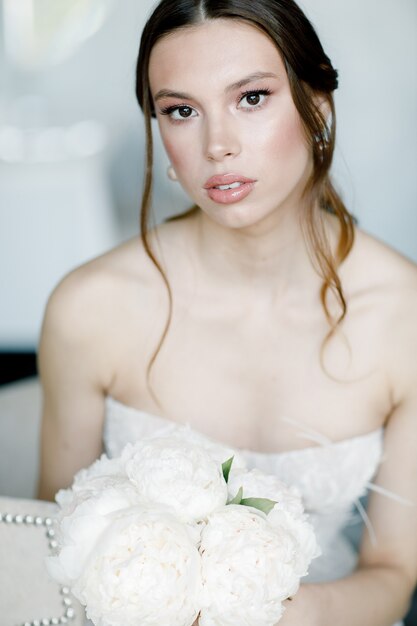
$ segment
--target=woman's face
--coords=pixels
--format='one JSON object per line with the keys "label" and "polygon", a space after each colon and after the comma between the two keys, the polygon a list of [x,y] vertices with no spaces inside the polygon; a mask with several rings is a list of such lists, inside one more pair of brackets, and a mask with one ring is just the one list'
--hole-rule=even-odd
{"label": "woman's face", "polygon": [[249,226],[285,209],[292,210],[299,208],[303,190],[311,170],[311,158],[299,116],[293,101],[284,64],[273,42],[256,28],[239,21],[223,19],[210,21],[178,31],[161,39],[152,50],[149,69],[150,85],[163,143],[173,167],[182,186],[200,208],[219,224],[236,228]]}

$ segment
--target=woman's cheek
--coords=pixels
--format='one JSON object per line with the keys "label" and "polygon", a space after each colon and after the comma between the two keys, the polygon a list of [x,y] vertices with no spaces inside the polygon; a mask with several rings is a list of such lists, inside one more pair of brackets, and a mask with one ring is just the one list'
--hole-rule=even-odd
{"label": "woman's cheek", "polygon": [[166,135],[161,135],[166,152],[171,164],[178,175],[181,176],[183,171],[187,171],[190,159],[190,143],[185,141],[185,139],[182,141],[180,137],[174,139]]}
{"label": "woman's cheek", "polygon": [[171,164],[175,171],[179,181],[184,190],[197,202],[196,193],[201,187],[204,182],[203,178],[201,153],[195,152],[199,145],[198,140],[190,141],[189,133],[185,138],[185,132],[181,138],[178,133],[177,137],[173,138],[168,136],[162,137],[166,152]]}
{"label": "woman's cheek", "polygon": [[306,149],[306,142],[300,118],[294,109],[290,108],[290,110],[285,112],[271,120],[271,123],[265,126],[258,135],[258,141],[263,141],[263,148],[270,158],[284,157],[288,158],[290,155],[295,154],[305,153]]}
{"label": "woman's cheek", "polygon": [[162,142],[164,145],[168,158],[177,175],[181,175],[182,169],[186,163],[187,159],[187,151],[186,147],[183,143],[180,138],[172,138],[167,132],[164,136],[161,132]]}
{"label": "woman's cheek", "polygon": [[310,170],[310,152],[299,119],[287,123],[278,129],[274,136],[271,133],[271,140],[265,149],[270,170],[274,169],[276,175],[284,176],[288,183],[295,185],[301,180],[305,180]]}

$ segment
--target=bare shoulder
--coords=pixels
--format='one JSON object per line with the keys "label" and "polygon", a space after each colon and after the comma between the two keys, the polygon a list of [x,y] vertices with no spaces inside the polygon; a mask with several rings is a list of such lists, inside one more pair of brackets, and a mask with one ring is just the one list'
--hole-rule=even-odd
{"label": "bare shoulder", "polygon": [[139,281],[146,276],[142,260],[142,246],[139,238],[134,238],[77,267],[64,276],[57,285],[51,295],[51,301],[55,304],[69,305],[87,301],[92,304],[96,301],[99,306],[104,303],[102,299],[111,299],[114,294],[115,290],[121,289],[128,284],[129,280]]}
{"label": "bare shoulder", "polygon": [[354,276],[355,292],[360,294],[381,329],[381,340],[384,344],[388,371],[398,398],[404,395],[412,387],[417,388],[417,264],[378,239],[358,229],[355,244],[349,266],[349,274]]}
{"label": "bare shoulder", "polygon": [[359,286],[365,286],[384,289],[386,296],[390,290],[404,290],[404,297],[409,289],[412,292],[416,290],[417,280],[417,265],[411,260],[384,242],[357,227],[355,231],[355,241],[353,249],[348,258],[348,266],[355,274],[356,281]]}
{"label": "bare shoulder", "polygon": [[79,266],[63,277],[54,289],[49,298],[47,309],[60,318],[71,322],[74,333],[89,331],[98,325],[108,323],[114,315],[119,313],[130,300],[135,298],[138,302],[141,298],[149,297],[150,292],[157,287],[157,271],[145,251],[140,237],[134,237],[101,255]]}
{"label": "bare shoulder", "polygon": [[411,315],[416,312],[417,300],[417,266],[413,261],[380,240],[360,229],[356,229],[353,249],[342,266],[340,272],[342,281],[345,285],[348,296],[353,300],[358,300],[379,310],[381,316],[386,316],[387,321],[392,321],[392,316],[403,315]]}
{"label": "bare shoulder", "polygon": [[[158,270],[146,251],[140,236],[136,236],[114,248],[76,268],[63,277],[51,294],[47,306],[43,325],[58,325],[65,333],[69,340],[75,340],[79,343],[85,340],[90,344],[95,341],[108,349],[112,343],[117,343],[128,331],[130,323],[134,324],[135,334],[143,331],[146,336],[146,327],[150,311],[161,310],[161,301],[166,302],[167,298],[166,288]],[[151,248],[159,262],[166,257],[175,255],[175,264],[169,263],[167,265],[178,265],[177,241],[182,234],[182,226],[173,223],[161,225],[150,231],[148,237]],[[164,255],[160,254],[159,244],[162,244]]]}

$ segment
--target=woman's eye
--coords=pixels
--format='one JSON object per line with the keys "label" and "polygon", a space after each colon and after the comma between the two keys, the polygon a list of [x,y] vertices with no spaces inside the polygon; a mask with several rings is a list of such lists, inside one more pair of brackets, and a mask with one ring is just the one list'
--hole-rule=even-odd
{"label": "woman's eye", "polygon": [[196,113],[191,107],[187,106],[182,106],[175,109],[177,110],[172,111],[172,118],[175,119],[186,119],[192,117],[194,117],[193,112]]}
{"label": "woman's eye", "polygon": [[243,95],[240,101],[240,108],[248,109],[253,108],[258,108],[263,105],[266,99],[270,92],[266,90],[251,92]]}
{"label": "woman's eye", "polygon": [[168,115],[172,120],[176,121],[180,121],[188,119],[192,117],[196,117],[197,113],[192,107],[185,105],[178,106],[168,107],[160,112],[164,115]]}

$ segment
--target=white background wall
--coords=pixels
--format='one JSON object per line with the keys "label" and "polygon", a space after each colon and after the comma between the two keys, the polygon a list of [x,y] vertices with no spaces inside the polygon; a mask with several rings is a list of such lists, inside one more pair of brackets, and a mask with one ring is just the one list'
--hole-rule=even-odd
{"label": "white background wall", "polygon": [[[338,142],[334,173],[349,207],[359,219],[361,226],[417,262],[417,1],[412,0],[302,0],[301,4],[316,27],[326,50],[340,74],[340,88],[336,96],[338,120]],[[97,119],[108,128],[109,141],[104,168],[108,181],[118,227],[114,231],[114,243],[138,233],[138,217],[143,171],[143,138],[142,119],[134,97],[135,64],[141,30],[154,2],[147,0],[123,0],[115,3],[113,12],[99,33],[87,42],[73,57],[57,67],[30,75],[12,70],[0,56],[0,93],[4,99],[0,112],[0,125],[11,114],[5,104],[12,97],[33,93],[44,96],[50,104],[50,123],[69,124],[86,119]],[[40,264],[36,273],[30,243],[37,241],[37,258],[45,257],[43,265],[54,266],[53,250],[39,244],[44,226],[39,223],[28,230],[22,221],[20,232],[9,233],[17,239],[25,237],[28,245],[9,248],[6,259],[0,249],[0,267],[8,266],[8,288],[1,287],[1,297],[22,321],[21,330],[11,334],[0,312],[0,347],[35,347],[45,298],[55,282],[49,275],[47,280]],[[165,175],[167,163],[161,144],[157,141],[155,204],[157,221],[186,207],[191,203],[177,185],[170,184]],[[23,274],[41,297],[26,299],[22,312]],[[56,274],[61,275],[75,264],[69,255],[67,264],[56,265]],[[0,167],[0,196],[5,173]],[[0,205],[0,216],[5,214],[6,207]],[[13,259],[13,249],[20,251]],[[25,335],[23,328],[25,324],[29,330]]]}
{"label": "white background wall", "polygon": [[301,4],[316,27],[326,50],[340,74],[340,88],[336,94],[338,129],[337,156],[334,169],[349,206],[358,217],[361,226],[417,261],[417,0],[302,0]]}

